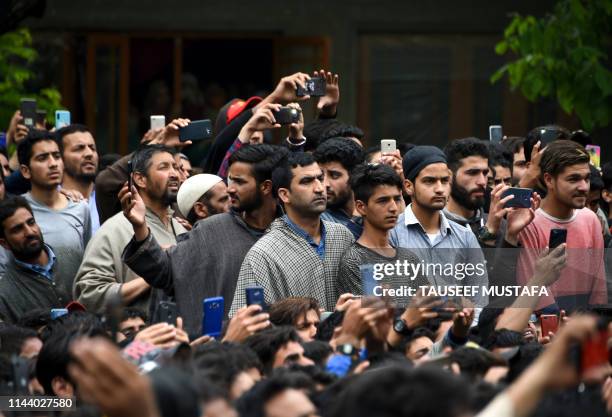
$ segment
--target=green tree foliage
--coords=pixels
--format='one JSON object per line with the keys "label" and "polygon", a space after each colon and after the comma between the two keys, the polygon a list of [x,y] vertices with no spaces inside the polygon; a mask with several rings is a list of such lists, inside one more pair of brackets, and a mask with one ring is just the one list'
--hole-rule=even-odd
{"label": "green tree foliage", "polygon": [[561,0],[556,4],[552,13],[540,19],[530,16],[515,15],[504,33],[504,39],[496,45],[496,52],[500,55],[511,54],[515,59],[502,67],[492,76],[491,81],[496,83],[506,74],[512,89],[520,89],[521,93],[530,101],[551,97],[556,99],[562,109],[569,114],[575,113],[586,130],[609,125],[612,119],[612,73],[610,69],[610,62],[607,52],[611,48],[612,20],[612,0]]}
{"label": "green tree foliage", "polygon": [[42,89],[36,93],[28,90],[28,81],[34,79],[36,75],[34,67],[38,54],[32,46],[32,38],[28,29],[24,28],[0,35],[0,129],[6,129],[14,112],[20,107],[20,98],[36,98],[38,108],[47,111],[48,122],[53,122],[55,110],[61,108],[61,96],[58,90],[52,87]]}

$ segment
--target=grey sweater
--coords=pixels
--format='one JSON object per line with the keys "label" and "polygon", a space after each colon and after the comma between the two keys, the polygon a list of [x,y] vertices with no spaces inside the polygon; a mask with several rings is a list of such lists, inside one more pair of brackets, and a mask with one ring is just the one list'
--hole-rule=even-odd
{"label": "grey sweater", "polygon": [[187,333],[196,334],[201,331],[202,313],[202,302],[204,298],[224,296],[226,318],[232,302],[240,268],[246,254],[256,241],[263,235],[263,231],[252,230],[237,213],[226,213],[215,215],[196,223],[195,227],[176,246],[166,251],[162,250],[154,237],[150,235],[144,242],[137,242],[133,239],[128,243],[123,253],[123,260],[131,269],[146,280],[153,287],[162,289],[169,293],[174,292],[180,314],[183,318]]}
{"label": "grey sweater", "polygon": [[63,308],[72,300],[71,293],[73,278],[70,262],[67,263],[66,251],[62,249],[53,249],[57,259],[52,270],[53,281],[17,264],[11,253],[5,274],[0,279],[0,320],[15,323],[26,313],[34,309],[42,309]]}

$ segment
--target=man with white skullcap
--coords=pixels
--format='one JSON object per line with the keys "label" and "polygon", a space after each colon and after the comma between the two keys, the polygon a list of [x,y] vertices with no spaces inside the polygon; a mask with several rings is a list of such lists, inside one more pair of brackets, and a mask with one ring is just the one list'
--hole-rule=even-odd
{"label": "man with white skullcap", "polygon": [[223,182],[222,178],[216,175],[208,174],[198,174],[187,179],[181,186],[177,195],[177,202],[179,210],[192,225],[198,221],[211,216],[215,214],[228,212],[230,207],[230,202],[226,184]]}

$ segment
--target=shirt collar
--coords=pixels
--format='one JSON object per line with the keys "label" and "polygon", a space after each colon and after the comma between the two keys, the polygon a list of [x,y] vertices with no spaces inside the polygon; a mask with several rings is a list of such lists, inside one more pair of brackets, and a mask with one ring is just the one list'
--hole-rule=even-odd
{"label": "shirt collar", "polygon": [[[297,234],[304,238],[309,244],[317,246],[312,237],[304,230],[296,224],[285,214],[283,217],[283,219],[288,226]],[[321,242],[324,242],[326,234],[324,223],[322,221],[320,222],[321,228]]]}
{"label": "shirt collar", "polygon": [[[406,207],[404,214],[404,218],[405,226],[409,226],[417,224],[424,230],[418,219],[416,217],[412,209],[412,203]],[[449,222],[447,218],[442,210],[439,210],[441,224],[440,231],[442,235],[446,235],[451,229]]]}
{"label": "shirt collar", "polygon": [[43,266],[35,264],[31,264],[26,262],[23,262],[15,258],[14,259],[15,263],[23,268],[42,275],[49,279],[53,279],[51,273],[55,263],[57,259],[53,251],[48,245],[44,244],[44,247],[47,253],[49,260],[47,264]]}

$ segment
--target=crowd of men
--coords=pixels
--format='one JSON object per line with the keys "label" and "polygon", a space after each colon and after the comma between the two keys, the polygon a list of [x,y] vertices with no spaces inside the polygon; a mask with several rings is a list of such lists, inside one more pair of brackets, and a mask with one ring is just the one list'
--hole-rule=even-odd
{"label": "crowd of men", "polygon": [[[312,76],[301,72],[283,78],[268,96],[232,100],[219,111],[211,147],[203,161],[192,161],[179,151],[192,144],[178,137],[191,120],[177,118],[163,128],[146,132],[139,147],[127,155],[99,155],[93,133],[84,125],[26,127],[18,110],[7,129],[7,147],[15,153],[0,153],[0,395],[42,395],[74,399],[77,408],[61,415],[125,417],[252,416],[286,417],[327,416],[600,416],[612,411],[612,370],[608,358],[608,306],[612,275],[604,250],[612,245],[612,164],[594,167],[585,148],[591,138],[556,125],[536,127],[523,137],[506,137],[499,143],[473,137],[451,140],[442,147],[397,141],[397,150],[382,151],[378,139],[337,118],[340,95],[338,75],[320,70],[312,75],[326,79],[325,96],[297,96]],[[382,279],[372,276],[376,266],[437,264],[452,265],[451,274],[424,269],[410,277],[395,270]],[[302,115],[285,130],[274,117],[283,105],[295,109],[315,99],[316,119],[305,122]],[[465,290],[458,296],[399,292],[404,287],[428,289],[441,287]],[[544,292],[497,294],[482,290],[489,287],[544,288]],[[531,190],[526,205],[511,205],[516,187]],[[479,274],[457,269],[456,265],[485,265]],[[550,238],[563,229],[563,242],[553,247]],[[283,132],[280,143],[270,139],[275,131]],[[481,288],[470,296],[467,288]],[[37,411],[32,415],[60,415]]]}

